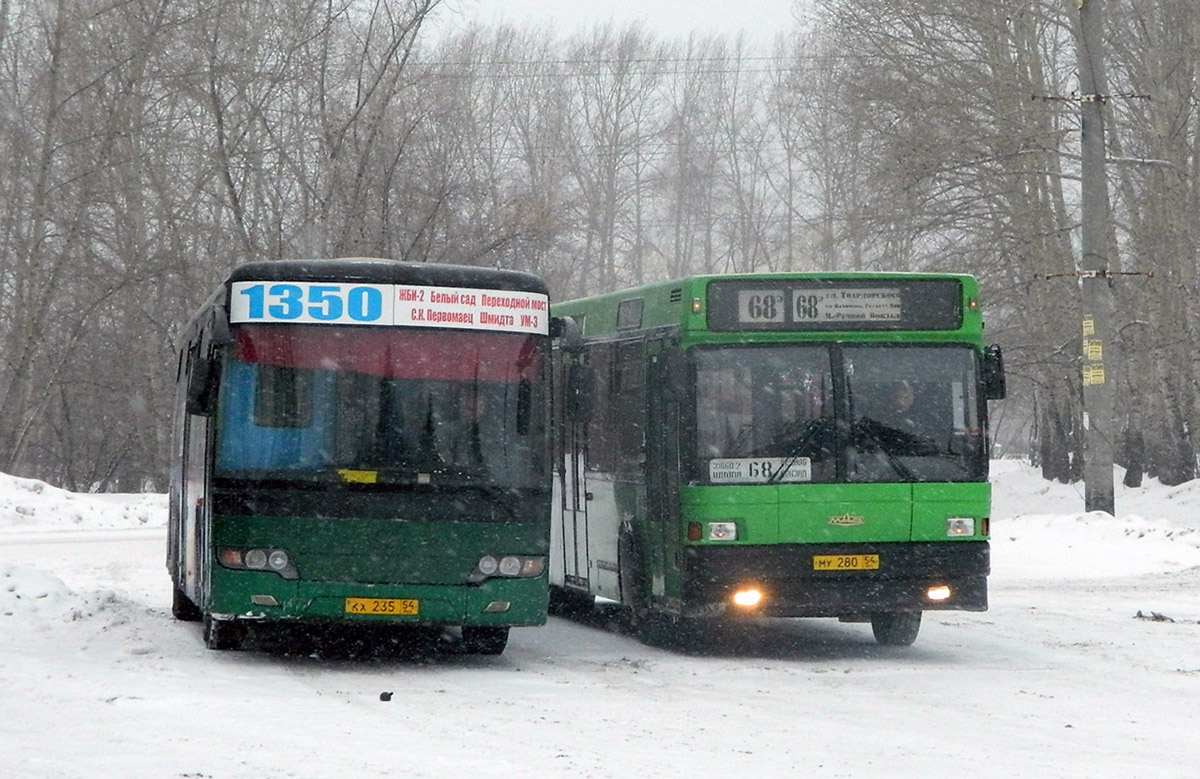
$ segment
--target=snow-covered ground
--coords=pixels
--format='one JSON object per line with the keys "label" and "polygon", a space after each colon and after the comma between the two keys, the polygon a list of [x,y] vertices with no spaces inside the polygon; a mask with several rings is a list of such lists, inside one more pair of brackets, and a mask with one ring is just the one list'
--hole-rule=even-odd
{"label": "snow-covered ground", "polygon": [[417,652],[212,652],[204,649],[197,624],[173,621],[164,559],[166,497],[74,495],[35,481],[0,476],[0,777],[290,777],[739,776],[912,777],[1183,777],[1196,775],[1200,747],[1200,484],[1117,490],[1118,517],[1082,512],[1081,488],[1044,482],[1027,464],[1009,460],[994,464],[992,609],[985,614],[930,613],[913,648],[877,647],[867,626],[816,620],[774,621],[720,629],[702,650],[683,653],[644,646],[599,618],[587,625],[553,618],[546,627],[517,630],[500,658]]}

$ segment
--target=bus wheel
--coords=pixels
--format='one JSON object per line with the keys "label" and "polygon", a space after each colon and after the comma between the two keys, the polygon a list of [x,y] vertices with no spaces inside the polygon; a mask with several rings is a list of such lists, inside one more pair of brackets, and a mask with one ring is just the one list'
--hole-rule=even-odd
{"label": "bus wheel", "polygon": [[243,625],[231,620],[216,620],[206,613],[203,617],[203,625],[204,639],[206,647],[213,650],[235,650],[239,648],[243,637]]}
{"label": "bus wheel", "polygon": [[918,612],[891,612],[872,614],[871,623],[874,636],[877,642],[882,645],[901,646],[909,646],[914,642],[920,629],[922,613]]}
{"label": "bus wheel", "polygon": [[175,619],[182,621],[193,622],[201,620],[202,616],[202,612],[184,593],[176,584],[173,588],[172,609],[172,613]]}
{"label": "bus wheel", "polygon": [[631,632],[638,640],[647,645],[658,648],[676,648],[680,645],[677,623],[668,615],[639,605],[631,607],[629,614]]}
{"label": "bus wheel", "polygon": [[506,646],[509,634],[509,627],[462,626],[462,645],[465,652],[473,654],[498,655],[502,653]]}

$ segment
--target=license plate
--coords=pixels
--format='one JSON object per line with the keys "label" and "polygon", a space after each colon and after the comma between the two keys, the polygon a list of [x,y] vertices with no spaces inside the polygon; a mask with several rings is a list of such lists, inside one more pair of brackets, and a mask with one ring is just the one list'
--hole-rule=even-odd
{"label": "license plate", "polygon": [[346,614],[365,615],[416,616],[419,612],[419,601],[415,599],[369,598],[350,597],[345,599],[344,610]]}
{"label": "license plate", "polygon": [[813,571],[848,571],[877,570],[881,567],[879,555],[875,554],[854,554],[850,555],[814,555],[813,560]]}

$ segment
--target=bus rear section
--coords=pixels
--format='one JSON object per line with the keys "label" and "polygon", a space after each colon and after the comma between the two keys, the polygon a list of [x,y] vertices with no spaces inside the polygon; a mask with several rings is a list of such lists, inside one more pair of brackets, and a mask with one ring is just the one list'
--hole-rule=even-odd
{"label": "bus rear section", "polygon": [[[510,627],[543,624],[546,616],[549,495],[545,408],[546,337],[544,288],[523,274],[426,266],[413,279],[397,275],[411,267],[395,262],[350,262],[353,281],[343,279],[344,264],[330,261],[309,264],[263,263],[239,270],[194,325],[181,362],[181,423],[168,560],[175,585],[176,616],[203,620],[208,647],[235,648],[258,624],[369,625],[382,628],[461,627],[465,650],[495,654],[504,649]],[[525,283],[523,289],[492,289],[489,272]],[[539,321],[520,320],[533,306]]]}

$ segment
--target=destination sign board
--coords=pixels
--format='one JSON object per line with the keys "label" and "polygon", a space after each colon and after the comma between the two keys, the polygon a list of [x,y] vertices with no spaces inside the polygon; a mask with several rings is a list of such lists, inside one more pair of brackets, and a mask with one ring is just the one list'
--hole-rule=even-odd
{"label": "destination sign board", "polygon": [[713,330],[955,330],[962,324],[962,287],[956,279],[882,279],[789,279],[776,282],[760,280],[715,280],[708,287],[708,326]]}
{"label": "destination sign board", "polygon": [[270,323],[399,326],[465,329],[548,334],[549,302],[545,294],[520,291],[396,284],[239,281],[231,284],[230,323]]}

